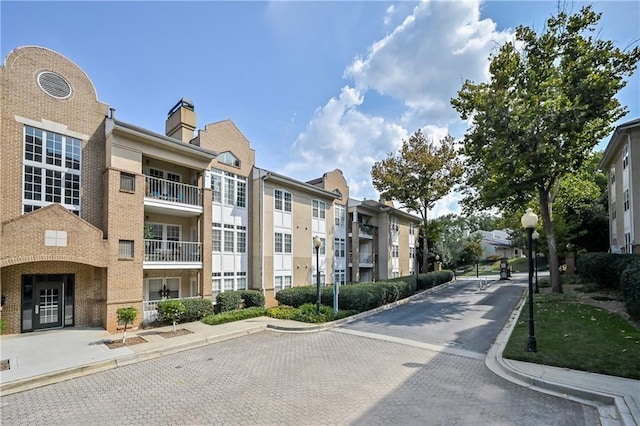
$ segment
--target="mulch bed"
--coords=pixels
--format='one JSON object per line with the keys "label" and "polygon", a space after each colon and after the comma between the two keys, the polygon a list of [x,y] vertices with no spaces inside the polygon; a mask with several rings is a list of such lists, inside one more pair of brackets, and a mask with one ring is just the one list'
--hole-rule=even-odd
{"label": "mulch bed", "polygon": [[157,333],[159,335],[164,338],[170,338],[189,334],[193,333],[193,332],[187,329],[177,329],[174,333],[174,331],[161,332]]}
{"label": "mulch bed", "polygon": [[115,349],[148,342],[144,338],[137,336],[127,337],[125,343],[122,342],[122,339],[119,339],[105,342],[104,344],[110,349]]}

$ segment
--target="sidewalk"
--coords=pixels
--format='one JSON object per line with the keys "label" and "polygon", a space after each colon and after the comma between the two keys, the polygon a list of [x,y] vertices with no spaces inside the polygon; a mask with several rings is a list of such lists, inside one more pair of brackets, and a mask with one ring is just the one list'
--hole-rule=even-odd
{"label": "sidewalk", "polygon": [[[179,324],[178,329],[190,330],[190,334],[166,338],[159,333],[173,330],[172,326],[129,332],[127,337],[141,336],[148,342],[110,350],[104,343],[121,338],[121,334],[112,335],[103,329],[95,328],[72,328],[17,335],[3,336],[0,340],[0,360],[9,360],[10,370],[0,371],[0,396],[6,395],[113,368],[270,329],[286,332],[311,332],[327,329],[408,302],[412,297],[374,310],[331,323],[319,325],[262,317],[213,326],[198,322]],[[608,425],[640,426],[640,381],[503,359],[502,352],[524,304],[522,300],[515,309],[484,360],[488,368],[505,379],[531,389],[593,405],[598,408],[602,425]]]}

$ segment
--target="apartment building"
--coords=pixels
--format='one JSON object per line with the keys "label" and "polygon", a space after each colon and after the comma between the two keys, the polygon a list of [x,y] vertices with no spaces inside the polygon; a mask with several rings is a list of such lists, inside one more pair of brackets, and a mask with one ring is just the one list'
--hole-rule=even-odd
{"label": "apartment building", "polygon": [[416,252],[418,245],[418,234],[420,218],[395,208],[391,201],[358,200],[350,199],[348,205],[348,213],[349,231],[348,235],[349,247],[349,263],[348,263],[350,282],[364,282],[380,280],[413,274],[417,272]]}
{"label": "apartment building", "polygon": [[599,167],[608,174],[608,178],[610,251],[616,253],[629,253],[640,254],[640,119],[635,119],[617,126],[605,150]]}
{"label": "apartment building", "polygon": [[[115,333],[119,327],[116,310],[131,305],[140,311],[134,326],[157,318],[157,302],[167,298],[205,298],[214,300],[220,292],[252,288],[264,292],[268,307],[276,304],[275,293],[286,287],[314,284],[319,273],[322,285],[339,285],[413,273],[418,219],[383,203],[351,200],[346,179],[340,170],[333,170],[307,183],[255,166],[255,153],[247,139],[230,119],[198,127],[195,104],[184,97],[169,110],[163,135],[117,119],[115,109],[100,101],[90,78],[75,63],[57,53],[42,47],[20,47],[11,52],[0,69],[0,131],[3,136],[0,163],[2,187],[0,210],[0,270],[1,316],[10,334],[65,327],[98,326]],[[349,256],[353,252],[370,256],[354,263]],[[313,245],[314,236],[322,242],[317,252]],[[370,234],[360,233],[359,223],[365,226]]]}
{"label": "apartment building", "polygon": [[[69,326],[101,326],[114,333],[117,328],[116,310],[121,307],[136,306],[140,313],[138,322],[143,321],[145,306],[164,297],[210,296],[211,261],[201,254],[210,250],[211,192],[205,185],[205,172],[216,153],[188,143],[188,135],[184,128],[173,129],[167,137],[115,119],[115,111],[100,101],[91,81],[79,67],[58,53],[40,47],[22,47],[11,52],[0,70],[2,97],[0,118],[3,141],[0,175],[2,179],[0,281],[3,298],[2,317],[6,322],[8,334]],[[171,115],[193,113],[186,101],[172,109]]]}

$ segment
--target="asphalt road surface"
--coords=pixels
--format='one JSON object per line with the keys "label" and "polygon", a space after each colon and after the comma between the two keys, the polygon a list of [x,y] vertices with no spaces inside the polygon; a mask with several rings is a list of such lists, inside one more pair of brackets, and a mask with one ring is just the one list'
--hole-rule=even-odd
{"label": "asphalt road surface", "polygon": [[205,424],[238,425],[579,425],[599,425],[597,411],[592,407],[530,390],[499,378],[485,367],[483,357],[502,320],[501,310],[507,312],[522,288],[510,285],[498,286],[479,292],[470,284],[459,282],[419,300],[346,326],[321,332],[291,333],[267,331],[110,370],[0,398],[0,420],[3,425],[197,425]]}

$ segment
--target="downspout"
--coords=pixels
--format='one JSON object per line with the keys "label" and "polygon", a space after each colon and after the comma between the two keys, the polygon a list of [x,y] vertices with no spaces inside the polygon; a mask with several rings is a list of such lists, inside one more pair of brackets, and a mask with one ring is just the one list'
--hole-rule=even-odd
{"label": "downspout", "polygon": [[260,262],[260,271],[261,289],[262,293],[266,301],[266,292],[264,284],[264,243],[263,245],[264,237],[264,212],[263,205],[264,189],[265,185],[264,182],[267,176],[267,175],[262,176],[262,170],[260,170],[260,185],[259,208],[259,240]]}

